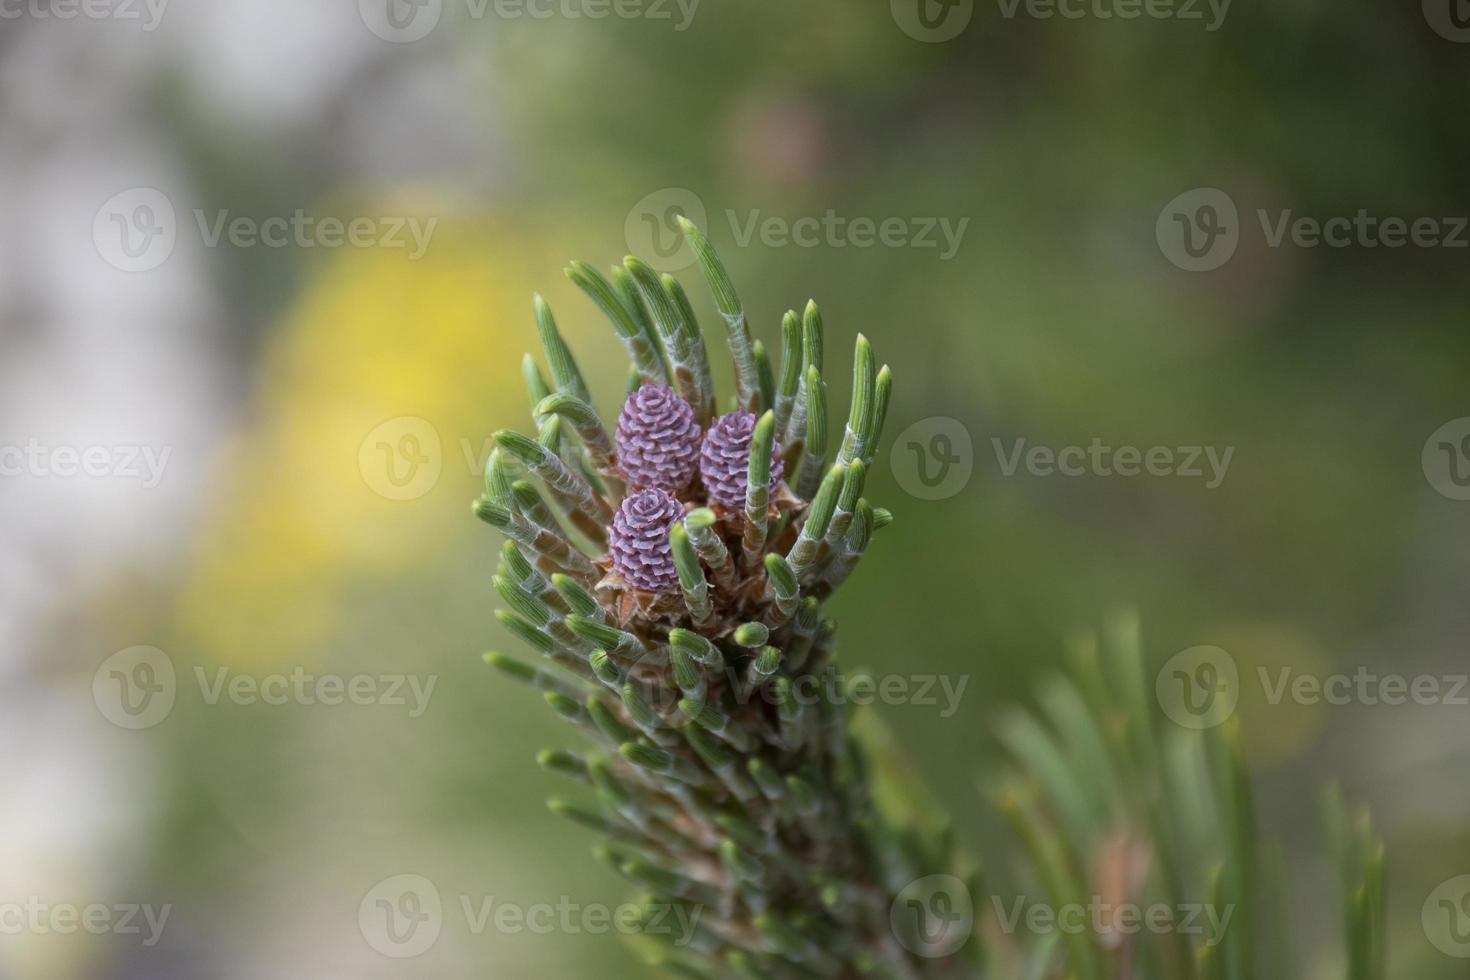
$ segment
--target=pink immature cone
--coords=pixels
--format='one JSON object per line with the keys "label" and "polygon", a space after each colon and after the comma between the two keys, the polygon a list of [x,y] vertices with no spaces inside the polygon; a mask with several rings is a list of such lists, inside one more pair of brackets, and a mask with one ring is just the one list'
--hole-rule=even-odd
{"label": "pink immature cone", "polygon": [[613,520],[610,537],[610,550],[614,568],[628,584],[637,589],[654,592],[670,591],[678,585],[678,576],[669,541],[670,527],[684,516],[684,508],[676,498],[662,489],[645,489],[632,494],[624,500]]}
{"label": "pink immature cone", "polygon": [[[700,472],[710,499],[728,509],[739,509],[745,505],[751,440],[758,416],[748,412],[736,412],[716,418],[706,436],[700,453]],[[784,464],[778,447],[773,447],[769,481],[774,488],[784,473]]]}
{"label": "pink immature cone", "polygon": [[701,431],[691,406],[668,385],[644,385],[627,397],[620,414],[616,436],[619,465],[633,488],[658,488],[677,493],[689,485],[698,466]]}

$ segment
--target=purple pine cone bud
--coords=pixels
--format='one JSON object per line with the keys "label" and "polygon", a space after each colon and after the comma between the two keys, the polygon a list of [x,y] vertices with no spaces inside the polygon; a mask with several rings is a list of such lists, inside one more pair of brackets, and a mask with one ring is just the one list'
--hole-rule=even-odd
{"label": "purple pine cone bud", "polygon": [[677,499],[663,489],[645,489],[632,494],[624,500],[613,520],[610,538],[610,548],[614,569],[634,588],[656,592],[669,591],[678,585],[678,577],[669,540],[670,527],[684,516],[684,508]]}
{"label": "purple pine cone bud", "polygon": [[688,486],[698,466],[701,431],[690,405],[668,385],[643,385],[628,397],[621,411],[616,435],[619,464],[633,487],[642,488],[654,487],[676,492]]}
{"label": "purple pine cone bud", "polygon": [[[702,478],[711,500],[729,509],[738,509],[745,505],[751,438],[758,418],[754,413],[736,412],[717,418],[712,424],[701,448],[700,469]],[[771,486],[775,486],[783,475],[784,467],[779,448],[773,445],[771,465]]]}

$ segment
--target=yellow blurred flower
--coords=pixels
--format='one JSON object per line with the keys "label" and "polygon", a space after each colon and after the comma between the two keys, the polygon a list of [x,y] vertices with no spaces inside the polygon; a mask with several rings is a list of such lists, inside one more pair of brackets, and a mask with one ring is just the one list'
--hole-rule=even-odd
{"label": "yellow blurred flower", "polygon": [[[478,491],[490,431],[526,420],[526,398],[519,374],[520,355],[537,344],[531,309],[531,283],[561,282],[560,265],[531,243],[441,225],[423,259],[408,262],[400,251],[346,249],[329,260],[275,337],[259,366],[253,423],[225,453],[215,511],[199,536],[197,557],[181,602],[180,619],[191,648],[220,663],[267,663],[304,658],[331,631],[343,588],[355,580],[381,579],[410,570],[442,552],[450,535],[474,533],[467,504]],[[590,331],[593,319],[579,316],[576,320]]]}

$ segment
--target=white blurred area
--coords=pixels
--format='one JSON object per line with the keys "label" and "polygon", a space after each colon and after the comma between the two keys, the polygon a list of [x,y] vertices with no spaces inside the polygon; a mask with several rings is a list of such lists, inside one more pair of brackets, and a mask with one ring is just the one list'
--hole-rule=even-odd
{"label": "white blurred area", "polygon": [[[205,508],[218,450],[247,418],[252,355],[270,320],[235,301],[228,250],[206,250],[184,224],[191,207],[234,208],[237,202],[212,198],[197,173],[201,144],[235,146],[282,183],[291,207],[297,187],[384,187],[424,178],[443,183],[485,157],[465,133],[484,133],[483,119],[468,125],[471,85],[457,82],[446,36],[411,45],[388,44],[365,29],[354,2],[303,3],[298,0],[211,0],[168,4],[155,31],[115,18],[19,16],[0,19],[0,447],[147,447],[168,457],[156,487],[130,476],[60,476],[29,471],[0,477],[0,670],[5,683],[0,719],[0,898],[38,896],[56,901],[135,901],[170,774],[157,733],[123,731],[102,718],[91,698],[91,675],[111,652],[154,639],[130,634],[129,619],[145,622],[146,608],[98,618],[90,613],[112,595],[164,597]],[[134,187],[159,188],[177,205],[182,225],[177,248],[165,263],[147,272],[123,272],[106,262],[93,239],[93,218],[108,198]],[[155,962],[118,963],[104,944],[23,933],[0,936],[0,979],[176,975]],[[197,961],[178,974],[200,977]]]}

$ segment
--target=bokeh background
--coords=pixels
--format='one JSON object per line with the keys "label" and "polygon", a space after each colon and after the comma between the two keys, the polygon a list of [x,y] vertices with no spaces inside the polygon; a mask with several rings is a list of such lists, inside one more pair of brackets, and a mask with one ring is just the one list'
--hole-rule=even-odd
{"label": "bokeh background", "polygon": [[[468,929],[459,897],[515,904],[619,902],[624,888],[588,855],[588,835],[547,815],[535,751],[568,738],[540,700],[490,674],[479,654],[514,647],[492,617],[496,535],[468,515],[490,432],[527,422],[519,359],[534,346],[531,292],[548,297],[608,414],[622,391],[623,356],[611,332],[560,271],[575,256],[605,267],[635,248],[671,268],[669,209],[697,210],[740,286],[756,335],[775,348],[781,311],[819,299],[835,365],[863,330],[898,378],[887,439],[917,424],[920,441],[886,447],[868,494],[897,516],[836,604],[846,665],[970,678],[959,712],[909,704],[876,706],[971,847],[1002,866],[1016,851],[980,792],[997,759],[990,723],[1060,662],[1071,638],[1136,608],[1151,665],[1198,644],[1227,649],[1245,677],[1240,705],[1265,827],[1287,854],[1303,922],[1303,976],[1333,976],[1337,907],[1318,848],[1317,790],[1333,779],[1370,806],[1390,849],[1391,973],[1420,980],[1464,976],[1465,965],[1427,941],[1420,907],[1439,882],[1470,871],[1470,705],[1269,704],[1254,669],[1444,676],[1467,672],[1470,504],[1427,440],[1470,410],[1464,231],[1457,247],[1272,244],[1256,215],[1433,217],[1446,235],[1470,209],[1464,99],[1470,48],[1445,5],[1237,1],[1218,17],[1036,17],[1024,4],[876,2],[635,2],[610,17],[595,0],[550,4],[406,3],[276,0],[104,4],[80,15],[63,0],[27,0],[0,22],[0,443],[42,452],[0,479],[1,901],[170,904],[162,940],[21,930],[0,935],[0,976],[18,978],[530,977],[643,975],[614,937]],[[1015,444],[1233,448],[1226,477],[1006,474]],[[427,705],[209,702],[199,682],[297,673],[435,683]],[[359,929],[359,905],[379,881],[407,873],[432,880],[449,910],[438,943],[411,961],[381,956]],[[433,227],[425,248],[210,240],[220,216],[257,223],[297,214]],[[1228,261],[1204,272],[1182,268],[1171,201],[1213,187],[1238,207]],[[112,665],[160,664],[158,650],[176,675],[173,708],[130,729],[107,704]],[[910,493],[937,418],[957,421],[972,469],[942,500]],[[890,245],[825,231],[803,245],[747,228],[831,214],[900,228]],[[66,477],[34,461],[103,446],[113,470]],[[122,464],[130,448],[169,456],[155,481]],[[930,221],[964,229],[955,249],[913,240]],[[719,351],[713,307],[691,268],[683,275]],[[405,444],[402,418],[424,420],[428,437]]]}

